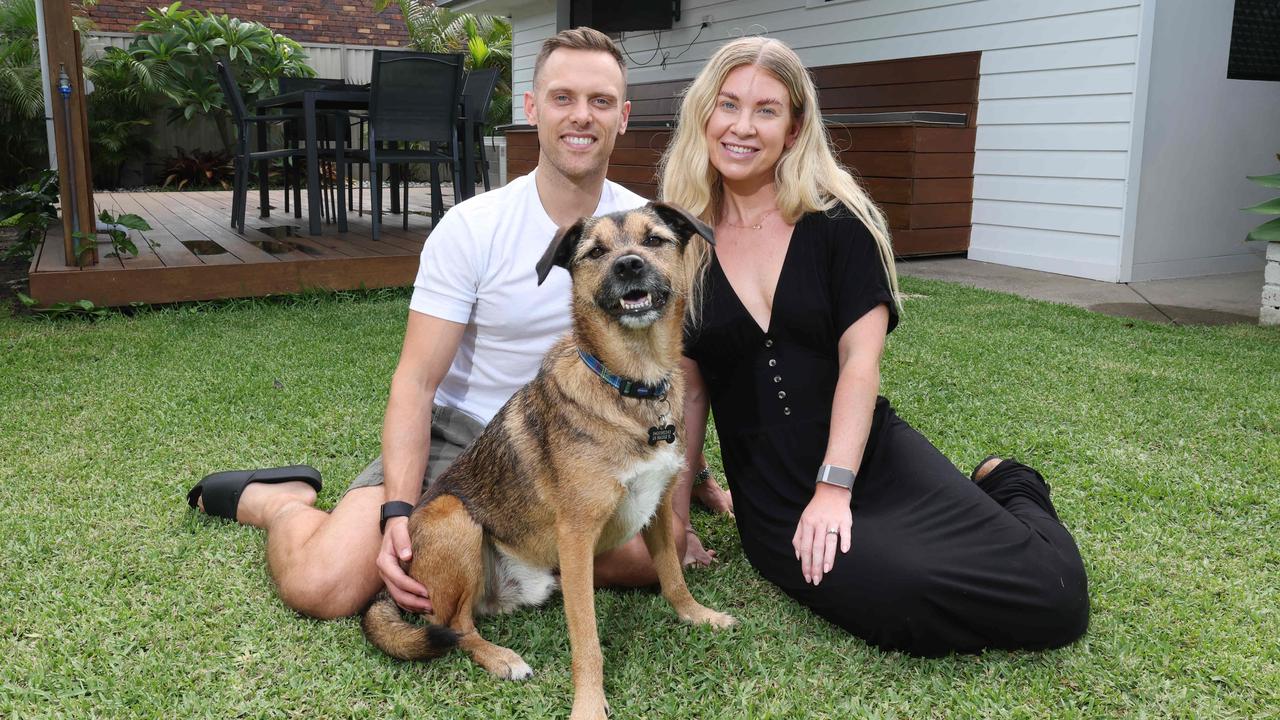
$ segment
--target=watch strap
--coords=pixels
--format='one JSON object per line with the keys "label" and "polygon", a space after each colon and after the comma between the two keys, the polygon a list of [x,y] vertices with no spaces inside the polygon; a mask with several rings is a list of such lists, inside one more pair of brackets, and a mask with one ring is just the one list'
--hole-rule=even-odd
{"label": "watch strap", "polygon": [[855,473],[849,469],[833,465],[824,464],[820,468],[817,475],[816,482],[838,486],[852,491],[856,477]]}
{"label": "watch strap", "polygon": [[402,501],[392,501],[384,503],[381,507],[379,527],[380,533],[385,532],[385,527],[386,523],[390,518],[397,517],[406,517],[412,514],[414,507],[412,504]]}

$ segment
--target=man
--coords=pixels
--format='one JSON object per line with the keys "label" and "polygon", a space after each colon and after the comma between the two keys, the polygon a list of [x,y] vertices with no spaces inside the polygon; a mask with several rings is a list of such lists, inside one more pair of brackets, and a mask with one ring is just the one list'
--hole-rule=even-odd
{"label": "man", "polygon": [[[625,62],[610,38],[587,27],[562,32],[545,42],[535,64],[533,91],[524,94],[525,115],[538,130],[540,156],[534,173],[458,205],[447,213],[424,246],[401,355],[392,383],[383,429],[383,455],[361,473],[331,513],[313,507],[317,492],[306,482],[250,483],[241,492],[235,520],[267,529],[267,561],[282,600],[297,611],[321,619],[357,614],[383,586],[401,607],[414,612],[430,611],[429,592],[403,571],[411,557],[406,508],[417,503],[426,477],[437,477],[519,387],[535,375],[542,355],[569,326],[569,277],[554,273],[541,287],[536,284],[535,265],[557,229],[582,217],[638,207],[646,200],[604,178],[616,138],[625,132],[631,103],[625,100]],[[656,583],[656,572],[639,537],[596,559],[595,576],[598,585],[640,586]],[[687,506],[677,503],[676,538],[682,557],[686,549]]]}

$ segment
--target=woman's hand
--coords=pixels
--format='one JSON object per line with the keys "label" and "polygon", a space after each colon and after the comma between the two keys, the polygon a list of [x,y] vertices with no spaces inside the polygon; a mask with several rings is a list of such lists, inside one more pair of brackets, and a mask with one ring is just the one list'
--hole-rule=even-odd
{"label": "woman's hand", "polygon": [[835,562],[837,542],[841,553],[847,553],[851,546],[852,515],[850,501],[851,491],[840,487],[817,482],[813,497],[802,514],[793,539],[793,546],[802,566],[802,571],[805,581],[817,586],[825,573],[829,573]]}

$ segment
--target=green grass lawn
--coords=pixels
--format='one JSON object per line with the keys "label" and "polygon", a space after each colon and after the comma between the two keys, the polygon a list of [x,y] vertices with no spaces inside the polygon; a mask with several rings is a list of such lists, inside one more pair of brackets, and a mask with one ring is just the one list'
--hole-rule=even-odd
{"label": "green grass lawn", "polygon": [[[724,562],[689,574],[691,589],[705,603],[738,615],[742,626],[723,633],[682,626],[655,592],[597,592],[609,700],[618,718],[1276,717],[1280,703],[1280,331],[1247,326],[1187,328],[1149,325],[937,282],[906,280],[907,312],[885,355],[884,394],[965,471],[987,452],[1013,455],[1040,468],[1052,485],[1058,510],[1079,541],[1091,582],[1092,625],[1085,639],[1063,650],[923,660],[876,650],[808,614],[752,573],[729,520],[698,513],[693,521]],[[204,472],[221,469],[309,462],[329,479],[319,503],[329,507],[379,446],[381,416],[403,330],[407,293],[385,293],[163,309],[93,321],[0,320],[0,717],[300,717],[526,718],[567,716],[571,694],[570,653],[558,596],[547,607],[482,621],[487,637],[521,652],[537,673],[528,683],[496,682],[459,652],[428,665],[395,662],[365,643],[355,620],[319,622],[297,616],[276,600],[264,566],[262,533],[189,512],[184,493]]]}

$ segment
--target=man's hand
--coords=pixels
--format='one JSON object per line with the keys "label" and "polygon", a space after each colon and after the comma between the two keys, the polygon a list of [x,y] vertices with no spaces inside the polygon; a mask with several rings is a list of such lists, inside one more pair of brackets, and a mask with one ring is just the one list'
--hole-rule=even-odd
{"label": "man's hand", "polygon": [[389,594],[400,607],[411,612],[430,613],[432,609],[428,589],[405,573],[405,569],[412,558],[412,547],[407,527],[408,517],[394,517],[387,520],[381,548],[376,563],[377,567]]}
{"label": "man's hand", "polygon": [[824,573],[830,572],[834,564],[838,540],[841,553],[847,553],[851,546],[852,517],[850,503],[851,490],[818,482],[815,488],[814,496],[802,514],[793,539],[793,548],[802,565],[804,580],[818,586]]}

